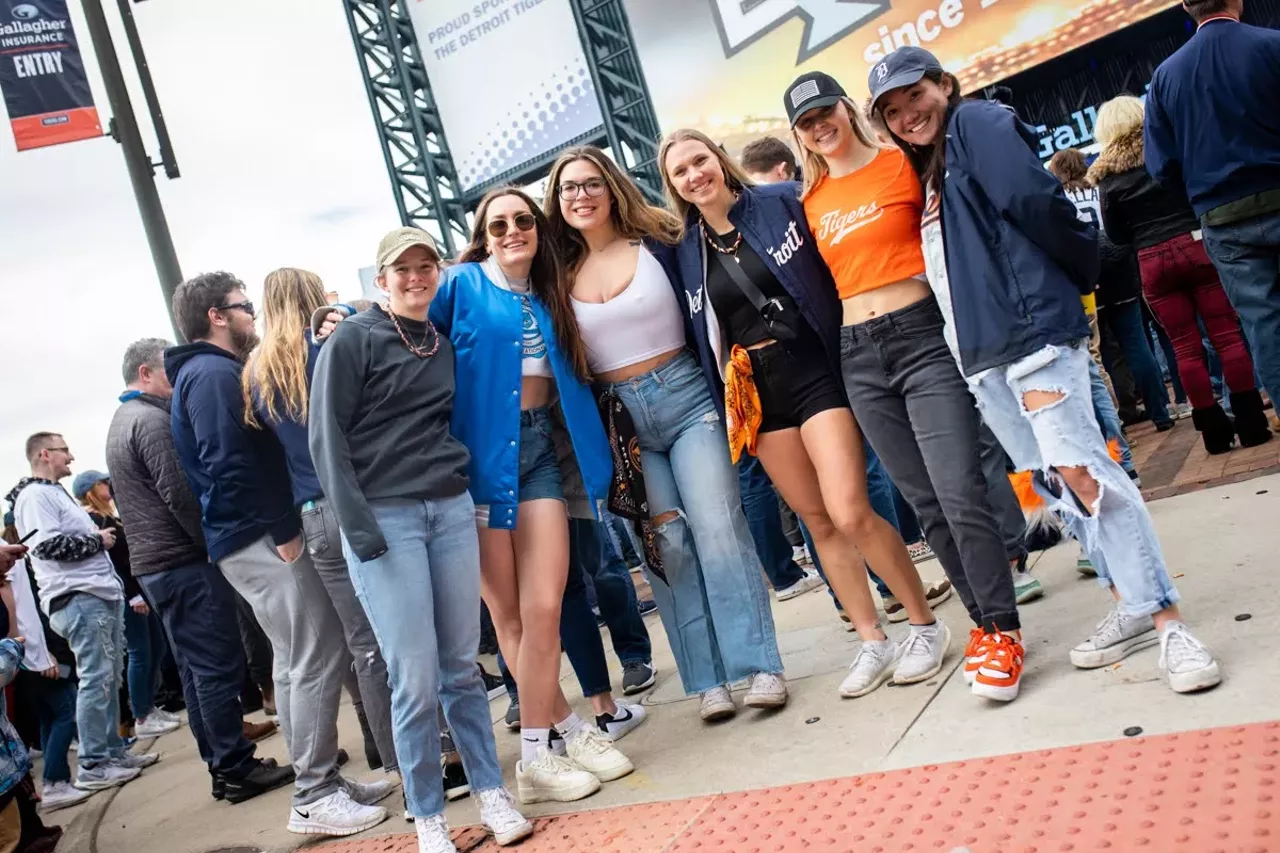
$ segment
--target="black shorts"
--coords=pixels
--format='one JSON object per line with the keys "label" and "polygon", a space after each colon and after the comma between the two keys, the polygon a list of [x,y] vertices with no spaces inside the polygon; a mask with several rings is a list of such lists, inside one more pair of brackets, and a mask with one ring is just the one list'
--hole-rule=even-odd
{"label": "black shorts", "polygon": [[775,343],[761,349],[748,351],[752,367],[754,381],[760,398],[763,415],[759,433],[799,427],[810,418],[823,411],[849,408],[842,384],[819,345],[798,343],[789,350],[780,344]]}

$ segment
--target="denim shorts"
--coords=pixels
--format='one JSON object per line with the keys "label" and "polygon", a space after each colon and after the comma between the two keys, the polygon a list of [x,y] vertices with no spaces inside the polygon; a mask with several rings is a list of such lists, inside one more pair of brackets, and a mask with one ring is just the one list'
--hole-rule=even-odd
{"label": "denim shorts", "polygon": [[521,426],[519,438],[519,457],[518,502],[552,498],[565,501],[562,477],[552,436],[552,423],[549,408],[521,411]]}

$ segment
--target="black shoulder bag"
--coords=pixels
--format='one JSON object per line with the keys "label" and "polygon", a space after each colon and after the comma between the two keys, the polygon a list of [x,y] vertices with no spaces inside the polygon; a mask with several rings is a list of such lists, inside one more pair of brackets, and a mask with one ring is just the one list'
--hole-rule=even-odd
{"label": "black shoulder bag", "polygon": [[743,270],[735,255],[731,255],[717,251],[714,253],[722,266],[737,286],[759,312],[766,330],[772,338],[783,344],[793,342],[799,338],[801,319],[794,310],[778,298],[769,298],[754,284]]}

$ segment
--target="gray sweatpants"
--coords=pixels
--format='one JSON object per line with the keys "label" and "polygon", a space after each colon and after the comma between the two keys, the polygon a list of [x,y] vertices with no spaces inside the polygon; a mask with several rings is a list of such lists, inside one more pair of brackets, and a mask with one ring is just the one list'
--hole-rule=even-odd
{"label": "gray sweatpants", "polygon": [[235,590],[248,601],[272,645],[274,657],[273,670],[277,708],[289,755],[296,773],[294,805],[306,805],[335,792],[339,787],[337,715],[347,657],[342,625],[314,563],[306,550],[292,565],[283,562],[266,536],[253,544],[218,561],[218,567]]}
{"label": "gray sweatpants", "polygon": [[337,516],[323,498],[301,516],[307,551],[312,560],[340,621],[347,646],[354,661],[356,679],[364,713],[386,771],[398,770],[391,719],[391,696],[387,668],[366,613],[355,592],[346,560],[343,554]]}

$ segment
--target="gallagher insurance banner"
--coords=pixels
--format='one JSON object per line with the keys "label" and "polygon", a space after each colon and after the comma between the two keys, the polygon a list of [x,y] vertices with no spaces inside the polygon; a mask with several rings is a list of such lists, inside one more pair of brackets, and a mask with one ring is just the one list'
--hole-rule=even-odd
{"label": "gallagher insurance banner", "polygon": [[569,0],[406,0],[421,54],[443,122],[446,137],[463,190],[471,190],[552,155],[562,147],[602,127],[602,117]]}
{"label": "gallagher insurance banner", "polygon": [[819,69],[835,76],[858,103],[866,97],[868,73],[891,49],[907,44],[926,47],[960,79],[964,92],[973,92],[1178,4],[1178,0],[626,0],[626,8],[663,130],[692,125],[707,130],[733,150],[759,133],[787,131],[782,96],[786,87],[797,75]]}
{"label": "gallagher insurance banner", "polygon": [[103,132],[67,9],[66,0],[0,0],[0,85],[19,151],[101,136]]}

